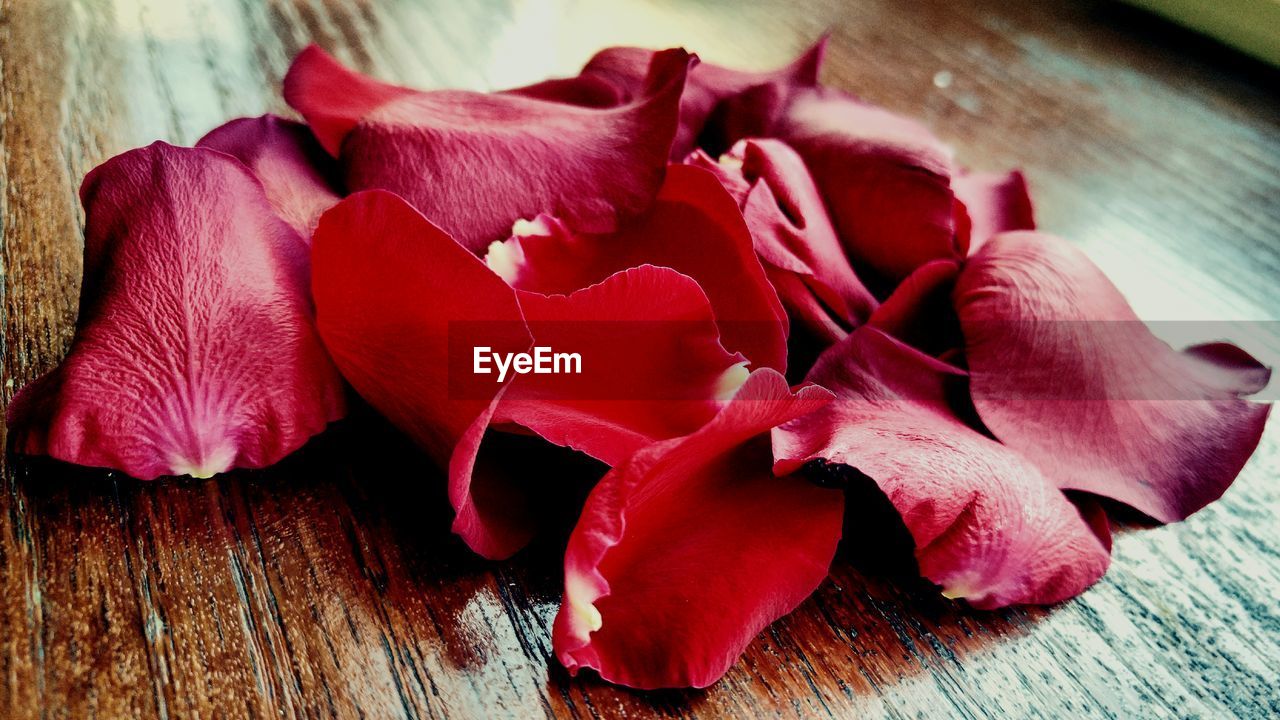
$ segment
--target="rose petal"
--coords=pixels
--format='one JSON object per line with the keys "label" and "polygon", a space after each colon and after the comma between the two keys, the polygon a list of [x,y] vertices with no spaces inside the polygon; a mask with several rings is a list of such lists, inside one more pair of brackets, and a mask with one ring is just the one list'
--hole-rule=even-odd
{"label": "rose petal", "polygon": [[808,377],[836,393],[836,402],[774,430],[773,441],[778,472],[789,473],[815,461],[849,468],[873,479],[900,514],[915,543],[920,572],[953,598],[962,597],[977,608],[991,608],[1020,603],[1052,603],[1077,595],[1103,575],[1110,559],[1107,550],[1078,510],[1029,461],[957,420],[947,402],[947,383],[963,373],[914,350],[871,327],[861,328],[825,353]]}
{"label": "rose petal", "polygon": [[693,279],[668,268],[643,266],[618,273],[602,282],[566,296],[519,292],[521,306],[537,345],[582,355],[581,373],[520,376],[503,396],[498,412],[502,419],[520,424],[552,442],[577,449],[611,465],[621,462],[640,448],[655,441],[688,434],[705,424],[746,378],[745,359],[722,348],[713,312],[705,294]]}
{"label": "rose petal", "polygon": [[197,147],[205,147],[232,155],[248,166],[263,184],[272,207],[308,242],[322,213],[340,200],[335,181],[338,168],[317,142],[305,125],[272,115],[265,116],[233,120],[211,131],[197,143]]}
{"label": "rose petal", "polygon": [[793,394],[778,373],[764,369],[754,372],[736,396],[713,421],[689,436],[652,444],[609,473],[592,492],[566,551],[565,596],[554,626],[554,651],[571,673],[591,667],[606,680],[638,688],[708,686],[722,676],[756,634],[804,600],[825,578],[839,538],[843,509],[842,494],[795,477],[774,478],[769,473],[769,447],[764,433],[772,426],[822,406],[831,395],[813,386]]}
{"label": "rose petal", "polygon": [[847,261],[817,189],[801,158],[790,148],[777,140],[759,139],[739,142],[729,153],[716,162],[700,151],[691,156],[688,162],[713,172],[738,200],[755,244],[755,248],[786,309],[812,332],[829,342],[834,342],[865,321],[877,304]]}
{"label": "rose petal", "polygon": [[[488,347],[499,353],[525,352],[532,343],[513,291],[473,256],[399,197],[384,191],[366,191],[351,195],[322,216],[313,245],[313,283],[319,332],[341,372],[362,397],[421,446],[442,467],[449,466],[460,442],[469,438],[477,445],[493,403],[503,385],[491,380],[466,384],[455,380],[470,373],[471,353],[460,345]],[[466,498],[452,497],[461,524],[468,523]]]}
{"label": "rose petal", "polygon": [[1082,490],[1118,500],[1164,523],[1182,519],[1222,495],[1256,448],[1270,407],[1239,398],[1254,390],[1268,371],[1242,351],[1227,352],[1221,345],[1184,354],[1176,352],[1152,335],[1101,271],[1067,242],[1047,235],[1021,232],[995,236],[969,261],[957,281],[955,300],[966,342],[974,403],[983,421],[996,436],[1034,461],[1064,488]]}
{"label": "rose petal", "polygon": [[555,218],[541,217],[533,222],[517,223],[513,239],[491,245],[485,262],[516,288],[547,294],[564,294],[601,281],[617,271],[646,264],[670,267],[695,279],[711,301],[726,349],[741,353],[757,367],[785,368],[786,342],[786,315],[755,254],[750,233],[734,201],[710,173],[690,166],[672,165],[650,213],[611,235],[575,234]]}
{"label": "rose petal", "polygon": [[1101,546],[1110,554],[1112,547],[1112,537],[1109,517],[1098,499],[1090,495],[1077,493],[1070,493],[1067,498],[1075,505],[1085,522],[1097,538]]}
{"label": "rose petal", "polygon": [[[354,194],[324,215],[314,240],[314,280],[319,328],[340,369],[363,398],[422,446],[448,473],[450,500],[456,512],[454,530],[477,552],[489,558],[508,557],[529,541],[537,525],[537,509],[527,501],[537,478],[521,470],[513,473],[484,449],[497,427],[534,433],[609,462],[618,462],[642,445],[695,430],[716,413],[722,395],[741,381],[741,360],[718,345],[718,329],[707,298],[694,281],[668,268],[642,267],[611,276],[602,283],[565,296],[548,297],[516,291],[399,197],[382,190]],[[496,374],[476,375],[473,348],[486,347],[495,353],[520,353],[539,346],[580,355],[581,374],[514,374],[498,382]]]}
{"label": "rose petal", "polygon": [[[718,104],[751,88],[764,85],[783,88],[816,86],[827,39],[823,37],[791,63],[774,71],[748,72],[703,62],[696,64],[690,71],[680,102],[680,124],[671,148],[670,159],[678,162],[694,149],[708,119]],[[647,72],[656,51],[633,47],[612,47],[598,52],[587,64],[578,78],[548,81],[510,92],[589,106],[600,106],[632,100],[642,91]]]}
{"label": "rose petal", "polygon": [[1201,361],[1199,379],[1207,385],[1230,393],[1247,396],[1260,392],[1270,383],[1271,371],[1241,348],[1226,342],[1215,342],[1190,346],[1182,352]]}
{"label": "rose petal", "polygon": [[[815,86],[827,42],[825,36],[787,66],[768,72],[747,72],[700,61],[691,68],[681,99],[680,125],[673,143],[670,158],[679,161],[695,148],[699,136],[717,104],[751,88],[764,85],[782,88]],[[606,107],[634,100],[643,89],[647,71],[657,51],[634,47],[611,47],[596,53],[577,77],[545,81],[504,92],[589,107]]]}
{"label": "rose petal", "polygon": [[545,487],[546,474],[502,469],[484,442],[486,428],[518,426],[556,444],[572,448],[613,465],[653,442],[690,433],[714,417],[721,404],[746,378],[742,357],[730,354],[720,346],[717,326],[705,295],[693,280],[671,269],[645,266],[617,273],[601,283],[562,297],[520,292],[520,302],[536,345],[557,352],[578,352],[581,373],[522,375],[510,382],[485,415],[477,419],[454,454],[450,469],[450,489],[459,513],[455,529],[474,550],[489,558],[506,558],[528,543],[538,527],[542,509],[528,502],[531,495],[555,492],[555,487]]}
{"label": "rose petal", "polygon": [[956,262],[948,260],[935,260],[924,264],[911,273],[872,314],[867,323],[891,336],[936,357],[962,347],[963,341],[957,316],[951,302],[951,294],[960,269]]}
{"label": "rose petal", "polygon": [[973,253],[992,236],[1003,232],[1035,229],[1033,206],[1025,180],[1021,172],[1015,170],[1004,174],[994,173],[962,173],[953,178],[953,188],[958,199],[963,203],[971,224],[969,253]]}
{"label": "rose petal", "polygon": [[[743,160],[745,140],[734,146],[731,151],[721,155],[717,159],[700,149],[692,152],[684,159],[683,163],[705,170],[714,176],[734,200],[740,208],[745,205],[747,197],[754,185],[754,181],[745,177],[743,169]],[[787,259],[799,268],[799,262],[788,255]]]}
{"label": "rose petal", "polygon": [[466,247],[476,252],[505,235],[513,220],[546,212],[562,218],[584,232],[613,232],[622,221],[646,210],[661,184],[678,117],[680,96],[691,57],[680,49],[655,53],[642,91],[633,102],[607,108],[581,107],[516,95],[446,90],[420,92],[388,85],[350,72],[313,45],[300,55],[283,82],[286,101],[304,115],[328,150],[340,156],[346,185],[351,191],[379,188],[395,191]]}
{"label": "rose petal", "polygon": [[521,488],[500,465],[476,460],[504,384],[470,374],[471,347],[487,347],[498,353],[525,352],[532,343],[514,292],[477,259],[395,194],[374,190],[354,194],[323,215],[313,241],[314,287],[319,329],[340,370],[360,395],[419,445],[449,474],[449,498],[456,514],[452,529],[476,552],[487,557],[505,557],[528,541],[524,496],[513,497]]}
{"label": "rose petal", "polygon": [[287,103],[304,116],[321,145],[334,157],[338,157],[345,138],[365,117],[378,108],[415,95],[417,91],[376,80],[349,70],[317,45],[309,45],[296,56],[283,81],[283,94]]}
{"label": "rose petal", "polygon": [[531,85],[500,91],[501,94],[507,94],[548,101],[593,108],[609,108],[624,104],[633,99],[633,91],[642,90],[649,63],[656,51],[652,51],[646,58],[634,87],[618,86],[610,79],[602,75],[586,74],[568,78],[552,78]]}
{"label": "rose petal", "polygon": [[167,474],[206,477],[237,467],[262,468],[283,458],[345,413],[342,383],[315,333],[307,290],[306,244],[274,211],[260,185],[244,165],[223,153],[157,143],[113,158],[87,175],[80,193],[86,212],[84,279],[76,337],[63,364],[20,392],[9,408],[9,425],[16,428],[16,449],[79,464],[114,468],[144,480]]}
{"label": "rose petal", "polygon": [[551,526],[566,527],[574,521],[588,489],[607,471],[607,467],[580,453],[553,444],[514,424],[493,425],[494,415],[488,409],[473,424],[458,445],[448,470],[450,498],[458,510],[452,529],[474,552],[490,560],[506,559],[524,547],[542,529]]}
{"label": "rose petal", "polygon": [[920,124],[829,88],[778,88],[761,87],[726,101],[719,113],[720,133],[730,140],[746,137],[774,137],[787,143],[800,154],[821,191],[844,246],[855,267],[865,264],[893,280],[901,280],[922,263],[935,259],[960,259],[966,255],[969,237],[957,220],[959,206],[949,185],[953,167],[950,149]]}

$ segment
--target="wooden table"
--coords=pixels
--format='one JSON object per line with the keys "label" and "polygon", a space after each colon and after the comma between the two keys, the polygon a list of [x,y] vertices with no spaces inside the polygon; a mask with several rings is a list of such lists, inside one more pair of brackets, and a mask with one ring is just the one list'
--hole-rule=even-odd
{"label": "wooden table", "polygon": [[[392,431],[368,417],[337,428],[276,469],[198,481],[145,483],[42,461],[7,460],[0,496],[0,717],[392,717],[663,716],[1264,717],[1280,711],[1280,433],[1273,431],[1225,499],[1178,526],[1120,533],[1110,574],[1083,597],[1057,608],[975,612],[858,555],[858,541],[815,597],[761,636],[722,682],[705,692],[632,693],[589,679],[571,680],[552,659],[548,629],[558,601],[562,537],[548,538],[508,563],[482,563],[450,536],[440,477]],[[56,364],[72,337],[81,267],[81,213],[74,192],[84,172],[113,154],[158,138],[186,144],[229,117],[285,110],[277,85],[292,55],[312,39],[365,71],[409,84],[495,88],[573,72],[596,48],[609,44],[686,45],[711,60],[756,68],[779,64],[828,27],[834,30],[825,80],[927,121],[974,167],[1024,166],[1036,193],[1042,225],[1083,245],[1148,317],[1171,319],[1274,319],[1280,306],[1280,107],[1277,74],[1133,11],[1103,2],[1055,0],[1013,7],[1001,1],[778,0],[742,7],[732,0],[414,2],[410,0],[3,0],[0,5],[0,220],[3,224],[3,396]],[[1253,325],[1239,339],[1256,346],[1271,326]]]}

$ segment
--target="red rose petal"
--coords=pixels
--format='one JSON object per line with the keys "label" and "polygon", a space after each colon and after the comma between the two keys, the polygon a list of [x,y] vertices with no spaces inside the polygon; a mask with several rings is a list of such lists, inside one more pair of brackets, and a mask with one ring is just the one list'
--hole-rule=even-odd
{"label": "red rose petal", "polygon": [[717,328],[707,298],[694,281],[668,268],[645,266],[617,273],[601,283],[562,297],[520,292],[520,302],[536,345],[560,352],[579,352],[581,374],[524,374],[511,381],[492,405],[468,430],[450,465],[450,493],[459,512],[455,529],[474,550],[488,558],[506,558],[528,543],[538,526],[540,509],[528,501],[531,494],[554,492],[556,488],[532,485],[542,479],[538,473],[514,473],[497,465],[482,444],[486,428],[513,423],[553,443],[578,450],[609,464],[618,463],[652,442],[690,433],[714,417],[724,399],[747,378],[741,357],[729,354],[720,346]]}
{"label": "red rose petal", "polygon": [[677,124],[679,100],[691,56],[679,49],[655,53],[642,91],[633,102],[609,108],[581,107],[516,95],[447,90],[420,92],[378,83],[348,71],[313,47],[299,56],[285,81],[285,99],[306,117],[331,153],[339,150],[346,186],[352,191],[379,187],[398,193],[468,249],[476,251],[505,236],[514,220],[547,212],[586,232],[613,232],[622,221],[645,211],[659,188]]}
{"label": "red rose petal", "polygon": [[[314,280],[319,330],[341,370],[362,397],[422,446],[448,473],[450,498],[456,513],[454,529],[476,552],[491,558],[507,557],[528,542],[536,526],[533,508],[525,502],[533,478],[505,474],[481,446],[491,427],[516,427],[613,463],[652,441],[690,432],[705,423],[719,408],[720,396],[741,381],[741,360],[718,345],[718,329],[707,298],[694,281],[668,268],[642,267],[621,273],[566,297],[519,293],[399,197],[382,190],[354,194],[323,216],[314,241]],[[520,353],[537,346],[581,355],[581,374],[514,374],[499,383],[495,374],[476,375],[472,366],[475,346],[499,353]]]}
{"label": "red rose petal", "polygon": [[958,199],[963,203],[971,224],[971,238],[969,252],[973,253],[990,238],[1002,232],[1035,229],[1033,206],[1025,180],[1021,172],[1015,170],[1005,174],[993,173],[962,173],[953,178],[952,186]]}
{"label": "red rose petal", "polygon": [[476,469],[478,451],[504,385],[494,382],[450,382],[453,374],[466,374],[470,353],[461,345],[489,347],[499,353],[524,352],[532,344],[513,290],[450,237],[397,196],[384,191],[364,191],[351,196],[323,215],[313,241],[313,282],[320,333],[343,374],[362,397],[425,450],[449,474],[449,497],[456,514],[452,529],[477,552],[487,557],[504,557],[526,542],[531,531],[517,513],[521,505],[508,503],[513,486],[495,466]]}
{"label": "red rose petal", "polygon": [[80,193],[86,212],[84,280],[76,338],[62,365],[19,393],[8,410],[17,449],[83,465],[109,467],[146,480],[165,474],[205,477],[237,467],[263,468],[291,453],[345,412],[342,383],[315,333],[308,294],[306,245],[296,232],[275,214],[261,186],[244,165],[221,152],[154,144],[111,159],[87,175]]}
{"label": "red rose petal", "polygon": [[583,361],[581,374],[525,375],[514,381],[499,403],[499,416],[528,428],[551,442],[576,449],[611,465],[621,462],[640,448],[655,441],[685,435],[704,425],[747,377],[743,357],[728,353],[720,344],[718,329],[708,299],[694,280],[668,268],[645,266],[617,273],[602,282],[566,296],[519,292],[521,306],[537,345],[581,354]]}
{"label": "red rose petal", "polygon": [[1074,505],[1025,458],[958,421],[947,402],[946,382],[963,373],[898,342],[872,327],[863,327],[827,351],[807,377],[836,393],[836,402],[774,430],[774,452],[779,473],[793,472],[813,460],[848,467],[873,479],[900,514],[914,541],[921,574],[940,585],[947,597],[962,597],[977,608],[991,608],[1020,603],[1052,603],[1077,595],[1103,575],[1110,559],[1108,551]]}
{"label": "red rose petal", "polygon": [[1215,342],[1190,346],[1182,352],[1201,361],[1198,377],[1207,386],[1238,395],[1250,395],[1260,392],[1270,383],[1271,371],[1241,348],[1226,342]]}
{"label": "red rose petal", "polygon": [[714,177],[702,169],[673,164],[650,213],[611,235],[576,234],[554,218],[542,217],[533,222],[517,223],[516,236],[503,243],[494,243],[485,261],[517,289],[548,294],[564,294],[598,282],[618,271],[645,264],[670,267],[695,279],[711,301],[726,349],[744,354],[756,367],[785,368],[786,346],[786,315],[753,250],[751,235],[734,201]]}
{"label": "red rose petal", "polygon": [[963,341],[957,316],[951,302],[951,294],[960,269],[956,262],[948,260],[935,260],[924,264],[911,273],[871,315],[868,324],[905,343],[936,357],[962,347]]}
{"label": "red rose petal", "polygon": [[790,147],[774,139],[742,141],[717,162],[698,151],[688,161],[713,173],[738,200],[755,243],[755,248],[786,309],[812,332],[829,343],[840,339],[852,328],[864,323],[877,303],[847,261],[817,189],[802,160]]}
{"label": "red rose petal", "polygon": [[1100,501],[1096,498],[1087,494],[1073,493],[1067,497],[1078,509],[1083,519],[1097,538],[1100,544],[1109,555],[1112,549],[1112,538],[1110,520]]}
{"label": "red rose petal", "polygon": [[565,596],[554,626],[554,651],[571,673],[590,667],[608,681],[639,688],[706,686],[720,678],[759,631],[801,603],[825,578],[839,539],[843,508],[842,494],[795,477],[771,477],[767,429],[826,404],[830,394],[812,386],[793,394],[778,373],[764,369],[754,372],[736,396],[715,419],[692,435],[653,444],[605,476],[592,492],[566,551]]}
{"label": "red rose petal", "polygon": [[280,216],[288,222],[308,243],[322,213],[341,199],[334,182],[337,172],[334,162],[317,142],[305,125],[272,115],[233,120],[206,134],[196,145],[230,154],[248,166],[263,184],[269,201]]}
{"label": "red rose petal", "polygon": [[1240,398],[1255,389],[1267,370],[1240,350],[1228,351],[1220,344],[1180,354],[1152,335],[1101,271],[1069,243],[1049,235],[1021,232],[995,236],[969,261],[957,281],[955,300],[965,337],[974,403],[983,421],[998,438],[1031,459],[1064,488],[1082,490],[1118,500],[1164,522],[1182,519],[1222,495],[1257,446],[1270,407]]}
{"label": "red rose petal", "polygon": [[382,82],[350,70],[316,45],[309,45],[297,55],[283,80],[283,95],[287,103],[302,114],[323,147],[334,157],[338,157],[347,134],[352,130],[370,113],[383,106],[417,94],[414,90]]}
{"label": "red rose petal", "polygon": [[649,62],[656,52],[649,55],[634,88],[618,86],[604,76],[583,74],[575,77],[550,79],[527,86],[501,91],[500,94],[508,94],[549,101],[594,108],[608,108],[624,104],[632,99],[632,91],[642,89]]}
{"label": "red rose petal", "polygon": [[967,254],[969,236],[957,219],[958,204],[951,191],[952,158],[950,149],[917,122],[860,101],[844,93],[826,88],[795,88],[781,96],[775,88],[762,87],[725,102],[721,131],[728,139],[765,136],[783,140],[800,154],[822,193],[847,253],[857,267],[864,263],[893,280],[900,280],[921,264],[934,259],[961,259]]}
{"label": "red rose petal", "polygon": [[[671,148],[670,159],[680,161],[697,146],[698,138],[717,104],[756,86],[771,86],[783,88],[816,86],[827,40],[825,36],[791,63],[774,71],[748,72],[703,62],[696,64],[690,71],[680,102],[680,124]],[[656,51],[633,47],[612,47],[598,52],[587,64],[578,78],[549,81],[511,92],[589,106],[604,106],[633,99],[643,89],[647,71]]]}
{"label": "red rose petal", "polygon": [[737,143],[731,151],[716,158],[701,149],[693,151],[684,159],[684,163],[712,173],[741,209],[755,182],[744,176],[743,165],[744,142]]}
{"label": "red rose petal", "polygon": [[455,511],[455,518],[451,528],[474,552],[488,559],[506,559],[525,546],[535,534],[537,524],[536,511],[530,503],[531,484],[513,466],[517,461],[513,458],[499,458],[494,451],[484,452],[482,448],[489,432],[499,400],[495,397],[474,419],[460,436],[447,465],[449,500]]}
{"label": "red rose petal", "polygon": [[[523,352],[532,344],[513,290],[450,237],[397,196],[382,190],[355,193],[323,215],[313,241],[313,286],[320,334],[342,373],[362,397],[420,445],[443,467],[448,467],[460,442],[488,423],[477,420],[488,413],[502,385],[495,382],[470,384],[450,383],[451,372],[463,369],[470,356],[462,347],[450,352],[450,340],[456,334],[466,344],[491,347],[497,352]],[[467,511],[455,497],[455,507],[461,518]]]}

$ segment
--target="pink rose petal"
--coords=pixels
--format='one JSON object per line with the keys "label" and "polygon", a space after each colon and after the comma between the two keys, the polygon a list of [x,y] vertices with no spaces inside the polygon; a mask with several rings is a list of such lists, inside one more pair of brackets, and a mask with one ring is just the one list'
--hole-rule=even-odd
{"label": "pink rose petal", "polygon": [[958,199],[963,203],[971,225],[970,254],[976,252],[979,247],[994,235],[1004,232],[1036,229],[1033,207],[1025,179],[1021,172],[1015,170],[1005,174],[993,173],[962,173],[953,178],[953,188]]}
{"label": "pink rose petal", "polygon": [[1082,253],[1063,240],[1043,234],[1018,232],[995,236],[967,263],[958,280],[954,299],[964,333],[974,403],[983,421],[1000,440],[1030,458],[1064,488],[1083,490],[1123,502],[1165,523],[1182,519],[1221,496],[1257,446],[1270,406],[1244,400],[1240,396],[1256,390],[1268,371],[1242,351],[1220,344],[1178,354],[1149,332],[1108,279]]}
{"label": "pink rose petal", "polygon": [[954,171],[951,150],[919,123],[829,88],[778,88],[761,87],[726,102],[720,117],[721,132],[726,138],[773,137],[786,142],[800,154],[821,191],[847,253],[856,267],[868,266],[892,280],[899,280],[930,259],[962,259],[967,253],[969,237],[962,207],[952,193],[950,179]]}
{"label": "pink rose petal", "polygon": [[[313,286],[320,334],[345,378],[365,400],[414,441],[453,476],[465,464],[467,475],[503,384],[496,382],[450,382],[469,373],[470,353],[452,345],[457,328],[458,341],[504,353],[524,352],[533,344],[513,291],[475,257],[397,196],[385,191],[366,191],[351,195],[322,216],[313,241]],[[454,529],[481,554],[494,552],[492,535],[467,487],[450,484],[450,499],[456,513]]]}
{"label": "pink rose petal", "polygon": [[801,158],[785,144],[772,139],[743,140],[717,162],[699,150],[687,162],[711,171],[738,200],[764,268],[789,313],[815,335],[830,344],[866,320],[877,303],[848,263],[818,191]]}
{"label": "pink rose petal", "polygon": [[721,346],[719,333],[709,300],[694,280],[671,269],[646,265],[614,274],[598,284],[564,295],[545,295],[523,291],[517,295],[536,344],[582,355],[581,373],[520,376],[504,394],[498,410],[500,417],[528,428],[552,442],[577,449],[611,465],[622,462],[639,448],[661,439],[686,435],[706,423],[747,376],[744,357],[729,353]]}
{"label": "pink rose petal", "polygon": [[577,230],[612,233],[622,221],[646,211],[661,184],[678,119],[680,97],[691,58],[680,49],[655,53],[643,87],[632,102],[605,108],[583,107],[516,95],[447,90],[420,92],[383,83],[348,70],[313,45],[298,56],[284,81],[285,99],[306,118],[326,148],[340,158],[346,186],[351,191],[380,188],[399,194],[468,249],[479,253],[491,242],[505,237],[515,219],[546,213],[561,217]]}
{"label": "pink rose petal", "polygon": [[962,373],[866,326],[826,351],[807,378],[836,393],[834,403],[773,430],[776,471],[789,474],[814,461],[848,468],[872,478],[897,510],[914,541],[921,574],[941,586],[948,597],[965,599],[976,608],[991,608],[1024,603],[1049,604],[1075,596],[1104,575],[1110,554],[1097,533],[1070,501],[1030,461],[960,422],[948,404],[947,384],[960,379]]}
{"label": "pink rose petal", "polygon": [[924,264],[911,273],[871,315],[868,324],[905,343],[932,355],[939,356],[962,347],[963,341],[957,316],[951,302],[951,294],[960,270],[959,264],[950,260],[934,260]]}
{"label": "pink rose petal", "polygon": [[17,449],[83,465],[114,468],[144,480],[167,474],[206,477],[235,468],[261,468],[279,461],[344,414],[344,387],[316,334],[309,297],[307,248],[303,237],[276,215],[262,186],[242,163],[221,152],[156,144],[115,157],[89,173],[80,191],[86,214],[84,279],[76,337],[63,364],[17,394],[7,413]]}
{"label": "pink rose petal", "polygon": [[[787,66],[766,72],[747,72],[701,61],[691,68],[680,102],[680,124],[671,148],[670,159],[678,162],[695,148],[707,122],[720,102],[758,86],[785,88],[815,86],[827,42],[825,36]],[[633,100],[642,93],[647,73],[657,51],[634,47],[611,47],[598,52],[587,64],[577,78],[555,79],[507,92],[591,107],[606,107]]]}
{"label": "pink rose petal", "polygon": [[263,184],[272,207],[309,243],[320,215],[341,199],[336,186],[337,169],[332,158],[328,156],[305,125],[272,115],[233,120],[206,134],[196,145],[230,154],[245,164]]}

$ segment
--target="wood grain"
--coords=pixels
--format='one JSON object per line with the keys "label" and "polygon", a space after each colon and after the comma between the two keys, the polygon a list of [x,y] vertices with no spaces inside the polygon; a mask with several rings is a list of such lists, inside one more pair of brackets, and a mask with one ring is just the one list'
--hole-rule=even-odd
{"label": "wood grain", "polygon": [[[1268,717],[1280,714],[1280,439],[1272,426],[1257,455],[1222,501],[1179,525],[1120,533],[1110,575],[1081,598],[1056,608],[977,612],[940,598],[859,522],[828,583],[803,607],[765,632],[723,681],[707,691],[633,693],[589,679],[569,679],[550,656],[549,626],[556,607],[563,535],[549,537],[508,563],[483,563],[447,533],[448,514],[437,472],[375,417],[346,422],[277,468],[202,481],[146,483],[42,460],[7,458],[0,490],[0,718],[557,717]],[[367,72],[414,85],[496,88],[572,72],[600,45],[690,46],[709,60],[751,67],[775,66],[829,27],[834,31],[826,81],[927,121],[974,167],[1024,166],[1038,198],[1042,225],[1083,245],[1149,318],[1269,320],[1280,306],[1280,106],[1276,73],[1142,15],[1105,2],[1054,0],[1012,7],[997,0],[680,2],[312,0],[0,0],[0,221],[3,225],[3,397],[57,363],[72,337],[81,265],[79,177],[106,157],[157,138],[187,144],[228,117],[284,110],[278,82],[294,52],[314,40]],[[1253,323],[1235,338],[1254,350],[1280,347],[1271,326]]]}

